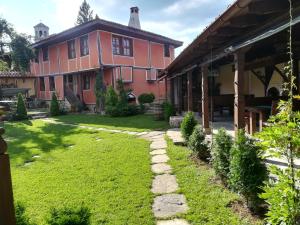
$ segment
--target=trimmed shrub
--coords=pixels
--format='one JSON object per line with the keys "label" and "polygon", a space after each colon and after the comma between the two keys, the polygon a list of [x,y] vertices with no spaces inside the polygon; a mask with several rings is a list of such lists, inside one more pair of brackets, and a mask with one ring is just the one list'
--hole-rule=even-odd
{"label": "trimmed shrub", "polygon": [[188,142],[189,138],[191,135],[194,129],[194,128],[197,124],[197,122],[194,116],[194,113],[192,112],[188,112],[185,116],[181,124],[181,132],[186,142]]}
{"label": "trimmed shrub", "polygon": [[151,103],[155,100],[155,95],[152,93],[144,93],[138,96],[138,100],[140,104]]}
{"label": "trimmed shrub", "polygon": [[116,106],[118,103],[118,96],[116,92],[112,86],[109,86],[106,93],[105,98],[105,105],[108,106]]}
{"label": "trimmed shrub", "polygon": [[246,136],[244,130],[240,130],[237,137],[231,150],[230,171],[229,179],[230,187],[235,191],[239,192],[246,198],[249,208],[256,211],[258,205],[261,201],[258,196],[262,192],[261,188],[267,178],[267,172],[266,167],[262,160],[259,157],[260,147],[256,146],[254,140]]}
{"label": "trimmed shrub", "polygon": [[207,143],[205,139],[205,135],[201,126],[200,125],[196,125],[191,136],[190,137],[188,142],[188,146],[193,152],[197,153],[197,156],[201,159],[206,160],[210,157],[209,148]]}
{"label": "trimmed shrub", "polygon": [[17,106],[16,113],[14,117],[17,120],[23,120],[28,119],[27,112],[27,111],[23,97],[21,93],[18,94]]}
{"label": "trimmed shrub", "polygon": [[118,103],[116,106],[106,106],[106,113],[111,116],[113,117],[130,116],[137,115],[140,111],[138,106],[137,105],[123,104]]}
{"label": "trimmed shrub", "polygon": [[50,115],[53,116],[57,116],[61,114],[60,109],[59,103],[57,97],[55,93],[53,91],[52,96],[52,97],[50,105]]}
{"label": "trimmed shrub", "polygon": [[34,225],[34,224],[30,222],[28,217],[25,214],[25,209],[24,205],[20,203],[16,203],[15,208],[16,221],[16,225]]}
{"label": "trimmed shrub", "polygon": [[91,214],[89,209],[85,207],[80,207],[78,208],[72,209],[72,208],[54,209],[51,210],[50,217],[46,222],[50,225],[90,225],[90,218]]}
{"label": "trimmed shrub", "polygon": [[221,180],[226,184],[229,176],[230,168],[230,153],[233,143],[232,137],[228,134],[227,133],[224,128],[220,128],[215,136],[212,148],[212,164],[215,170],[216,174],[220,176]]}
{"label": "trimmed shrub", "polygon": [[168,122],[170,117],[175,115],[176,113],[176,112],[173,106],[170,102],[165,102],[162,104],[163,110],[164,119]]}

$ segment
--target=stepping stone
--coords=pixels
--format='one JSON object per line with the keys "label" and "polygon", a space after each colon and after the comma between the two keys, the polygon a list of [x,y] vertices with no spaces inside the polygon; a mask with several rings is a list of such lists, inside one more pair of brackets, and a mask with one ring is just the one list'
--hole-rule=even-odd
{"label": "stepping stone", "polygon": [[186,220],[180,219],[175,219],[173,220],[157,221],[157,225],[189,225],[189,224]]}
{"label": "stepping stone", "polygon": [[157,155],[166,154],[166,150],[164,149],[156,149],[158,150],[154,150],[149,153],[152,155]]}
{"label": "stepping stone", "polygon": [[158,218],[166,218],[174,216],[179,213],[186,213],[188,209],[188,207],[186,203],[186,199],[184,195],[178,194],[165,194],[167,195],[157,196],[154,200],[154,202],[152,208],[155,217]]}
{"label": "stepping stone", "polygon": [[151,168],[152,172],[153,172],[157,174],[168,173],[170,173],[172,170],[171,166],[165,163],[159,163],[157,164],[152,164]]}
{"label": "stepping stone", "polygon": [[42,156],[38,155],[33,155],[32,158],[40,158]]}
{"label": "stepping stone", "polygon": [[156,194],[165,194],[174,192],[178,190],[178,186],[175,175],[165,174],[162,175],[158,175],[154,178],[151,191]]}
{"label": "stepping stone", "polygon": [[152,158],[152,164],[161,163],[166,163],[169,159],[169,157],[165,154],[161,155],[154,155]]}
{"label": "stepping stone", "polygon": [[167,148],[167,144],[165,140],[161,141],[153,141],[150,146],[151,149],[160,149]]}

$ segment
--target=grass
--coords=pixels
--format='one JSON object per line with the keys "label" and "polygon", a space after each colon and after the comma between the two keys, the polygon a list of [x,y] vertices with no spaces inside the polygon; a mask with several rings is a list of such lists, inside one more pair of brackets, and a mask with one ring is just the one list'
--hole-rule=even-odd
{"label": "grass", "polygon": [[168,139],[168,154],[170,158],[169,162],[173,169],[180,187],[180,192],[186,196],[189,207],[190,208],[188,212],[184,217],[192,224],[199,225],[215,225],[228,224],[232,225],[251,224],[259,224],[259,221],[254,221],[249,214],[240,216],[229,207],[230,204],[236,201],[241,201],[239,196],[227,190],[220,184],[216,181],[213,170],[207,164],[203,163],[197,165],[190,159],[191,151],[184,147],[180,146],[176,146]]}
{"label": "grass", "polygon": [[55,117],[55,119],[61,122],[92,126],[106,128],[111,129],[115,129],[133,131],[138,131],[138,132],[154,130],[164,130],[169,127],[167,121],[157,121],[153,120],[153,116],[147,115],[139,115],[127,117],[114,117],[95,115],[91,115],[80,114],[76,115],[67,115],[63,116]]}
{"label": "grass", "polygon": [[[26,208],[26,213],[33,221],[40,225],[44,225],[47,217],[52,207],[59,208],[64,206],[71,207],[83,204],[92,210],[92,224],[125,225],[123,224],[137,225],[141,224],[154,225],[154,220],[151,210],[153,196],[150,190],[152,179],[152,173],[150,169],[149,142],[124,134],[116,134],[105,132],[97,132],[89,130],[85,130],[74,127],[46,123],[40,120],[23,122],[5,124],[6,132],[5,139],[8,140],[13,182],[14,196],[15,200],[23,203]],[[33,154],[40,157],[33,158]]]}

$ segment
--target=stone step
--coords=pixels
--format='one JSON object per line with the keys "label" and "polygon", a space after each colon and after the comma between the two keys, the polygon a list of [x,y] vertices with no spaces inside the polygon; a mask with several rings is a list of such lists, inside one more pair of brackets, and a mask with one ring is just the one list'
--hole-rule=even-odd
{"label": "stone step", "polygon": [[152,193],[157,194],[165,194],[175,192],[178,190],[178,184],[176,180],[176,175],[164,174],[162,175],[157,175],[154,179],[152,185],[152,190],[151,188]]}

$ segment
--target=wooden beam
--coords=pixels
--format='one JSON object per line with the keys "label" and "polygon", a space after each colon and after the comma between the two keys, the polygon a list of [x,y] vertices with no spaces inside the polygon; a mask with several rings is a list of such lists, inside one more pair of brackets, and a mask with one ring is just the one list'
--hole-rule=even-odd
{"label": "wooden beam", "polygon": [[234,27],[238,27],[243,28],[254,26],[260,23],[261,21],[261,17],[254,14],[246,14],[248,15],[244,15],[232,18],[230,21],[230,25]]}
{"label": "wooden beam", "polygon": [[193,111],[193,72],[192,70],[188,72],[187,75],[188,80],[187,80],[188,96],[188,111]]}
{"label": "wooden beam", "polygon": [[245,106],[244,85],[244,72],[245,56],[244,52],[240,51],[234,53],[235,65],[234,89],[235,93],[234,104],[234,124],[235,134],[237,135],[239,129],[244,129],[245,127]]}
{"label": "wooden beam", "polygon": [[226,27],[222,27],[217,30],[217,34],[220,36],[230,37],[240,34],[241,30],[240,28],[227,26]]}
{"label": "wooden beam", "polygon": [[182,76],[178,76],[180,77],[177,77],[177,89],[178,105],[178,113],[181,114],[182,112],[182,107],[183,101],[182,97],[183,99],[182,92]]}
{"label": "wooden beam", "polygon": [[175,102],[174,87],[174,85],[175,79],[172,79],[168,82],[170,82],[170,89],[169,96],[170,94],[169,100],[174,107]]}
{"label": "wooden beam", "polygon": [[280,0],[281,1],[272,0],[271,4],[269,0],[265,0],[263,1],[257,1],[253,2],[248,6],[248,10],[250,13],[262,15],[275,13],[285,11],[288,7],[288,1],[284,1]]}
{"label": "wooden beam", "polygon": [[274,66],[274,70],[281,76],[284,81],[284,82],[288,82],[288,78],[286,76],[277,66]]}
{"label": "wooden beam", "polygon": [[208,69],[207,65],[203,65],[201,69],[202,69],[202,124],[204,131],[206,134],[210,134],[211,132],[209,124],[209,106],[208,87]]}
{"label": "wooden beam", "polygon": [[268,65],[276,65],[280,63],[285,62],[288,60],[288,57],[286,53],[282,53],[274,56],[269,56],[262,58],[257,59],[250,62],[247,62],[245,65],[245,70],[249,70],[258,68],[267,66]]}

